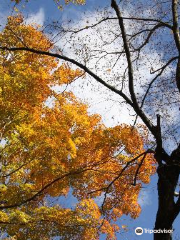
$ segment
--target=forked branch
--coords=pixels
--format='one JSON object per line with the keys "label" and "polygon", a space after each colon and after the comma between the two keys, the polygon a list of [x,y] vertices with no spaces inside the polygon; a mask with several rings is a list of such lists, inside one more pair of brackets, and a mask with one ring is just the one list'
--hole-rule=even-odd
{"label": "forked branch", "polygon": [[128,44],[125,28],[121,14],[120,10],[115,0],[112,0],[111,2],[111,6],[115,11],[118,18],[119,24],[121,30],[124,47],[125,52],[128,66],[128,72],[129,86],[129,90],[131,97],[133,105],[133,107],[135,111],[141,118],[146,125],[154,136],[156,139],[156,133],[155,128],[143,111],[141,109],[137,101],[137,100],[134,89],[134,83],[133,68],[131,58],[130,50]]}

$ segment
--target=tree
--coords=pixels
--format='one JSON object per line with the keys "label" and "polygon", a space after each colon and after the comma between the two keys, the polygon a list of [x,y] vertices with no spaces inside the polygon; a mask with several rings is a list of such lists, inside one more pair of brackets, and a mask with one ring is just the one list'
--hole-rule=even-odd
{"label": "tree", "polygon": [[[174,222],[180,210],[180,196],[176,202],[174,192],[178,183],[179,173],[179,142],[178,121],[172,113],[174,109],[179,109],[179,93],[180,89],[179,84],[180,69],[179,64],[180,41],[179,32],[179,22],[178,18],[179,10],[179,0],[163,1],[123,1],[118,5],[116,0],[111,0],[111,10],[106,11],[106,13],[93,24],[86,24],[82,29],[70,29],[72,34],[78,34],[83,31],[87,31],[90,29],[98,29],[97,33],[102,41],[101,47],[98,48],[95,44],[91,46],[90,57],[87,57],[87,50],[83,57],[76,60],[58,53],[43,51],[24,46],[18,47],[10,47],[2,45],[1,49],[7,49],[13,51],[27,51],[54,57],[68,61],[81,68],[98,82],[102,84],[108,89],[123,99],[128,104],[149,130],[153,137],[155,145],[154,154],[157,164],[159,205],[155,225],[155,230],[160,229],[164,229],[171,230]],[[93,57],[98,60],[98,65],[101,59],[105,60],[112,74],[112,80],[108,81],[109,77],[104,77],[106,71],[102,72],[102,66],[98,72],[98,66],[94,71],[87,67],[87,62]],[[154,234],[154,240],[162,239],[167,240],[172,239],[171,234]],[[113,72],[113,67],[119,63],[120,59],[126,62],[125,66],[120,65],[118,71]],[[115,49],[105,49],[105,46],[113,45],[116,40],[117,44]],[[146,66],[145,74],[141,65]],[[105,35],[104,29],[108,29]],[[176,140],[172,144],[172,139]],[[152,55],[148,54],[151,50]],[[168,123],[172,120],[172,124]],[[119,87],[119,82],[122,87]],[[129,92],[127,94],[127,87]]]}
{"label": "tree", "polygon": [[[7,24],[0,35],[1,46],[4,46],[0,56],[1,65],[0,70],[0,127],[1,139],[0,206],[1,239],[50,239],[57,236],[63,239],[98,239],[101,233],[107,234],[107,239],[115,239],[115,234],[118,230],[118,226],[114,222],[123,214],[129,214],[134,218],[140,214],[140,207],[137,202],[138,196],[142,183],[148,183],[155,170],[153,152],[145,147],[147,139],[146,130],[141,129],[141,133],[135,128],[124,124],[113,128],[108,128],[102,123],[99,115],[88,115],[88,106],[76,99],[73,93],[63,89],[67,85],[85,75],[84,71],[77,69],[73,70],[66,64],[59,64],[58,60],[49,56],[38,55],[32,52],[6,50],[6,48],[27,46],[32,49],[44,52],[53,51],[54,45],[39,29],[23,23],[23,17],[19,15],[15,17],[9,17]],[[62,197],[68,197],[69,195],[77,198],[77,206],[61,206],[60,202]],[[57,93],[53,88],[57,84],[63,88],[61,93]],[[100,197],[102,205],[97,202]]]}

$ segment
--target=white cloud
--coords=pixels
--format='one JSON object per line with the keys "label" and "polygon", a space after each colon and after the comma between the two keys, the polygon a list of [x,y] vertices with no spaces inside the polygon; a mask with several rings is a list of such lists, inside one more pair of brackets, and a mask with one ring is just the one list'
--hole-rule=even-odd
{"label": "white cloud", "polygon": [[[72,48],[70,41],[66,40],[70,37],[67,35],[60,40],[57,45],[63,50],[63,54],[75,59],[79,60],[83,63],[87,54],[88,61],[86,63],[89,68],[104,80],[108,82],[112,85],[117,84],[118,79],[117,78],[121,79],[122,73],[118,78],[117,74],[119,67],[124,70],[125,69],[124,62],[124,57],[113,69],[112,65],[114,64],[115,60],[111,61],[111,59],[103,58],[99,62],[93,55],[97,48],[103,50],[110,51],[114,50],[118,50],[118,43],[116,42],[111,44],[107,47],[102,47],[103,44],[99,35],[101,33],[92,29],[87,29],[89,30],[79,32],[79,34],[71,39],[74,44]],[[133,124],[135,118],[132,114],[132,108],[131,111],[131,117],[129,113],[130,108],[126,104],[122,103],[123,99],[119,96],[117,94],[113,93],[107,89],[88,75],[86,75],[86,80],[78,81],[68,87],[69,90],[73,90],[76,96],[83,100],[89,104],[89,112],[94,113],[99,113],[102,117],[104,123],[108,126],[110,126],[122,123]],[[76,21],[73,25],[69,26],[75,29],[82,28],[86,26],[96,22],[101,18],[101,14],[98,16],[97,12],[87,12],[85,18],[81,17],[86,20]],[[106,22],[100,27],[103,34],[108,33],[108,27]],[[109,41],[114,37],[113,34],[109,33],[108,36]],[[113,23],[111,23],[113,28],[117,30],[117,26]],[[118,87],[121,88],[121,82]],[[108,70],[112,68],[111,72]],[[95,50],[93,53],[92,49]]]}
{"label": "white cloud", "polygon": [[[122,80],[124,76],[124,72],[127,66],[127,62],[123,53],[119,59],[115,54],[107,54],[107,52],[114,52],[123,50],[122,45],[122,36],[118,37],[119,29],[117,22],[113,21],[104,22],[94,28],[86,28],[90,25],[105,17],[106,17],[106,12],[104,16],[96,12],[86,12],[85,17],[81,13],[81,19],[74,22],[75,23],[70,22],[69,26],[63,25],[64,28],[77,30],[84,27],[86,31],[80,31],[76,34],[70,33],[60,36],[60,40],[57,44],[59,48],[63,51],[63,54],[84,64],[105,81],[121,90],[122,86],[124,82],[123,90],[129,97],[128,82],[126,73],[126,80]],[[134,124],[135,114],[132,108],[123,102],[123,99],[97,82],[87,74],[86,79],[79,82],[79,80],[69,87],[74,92],[76,96],[82,99],[90,105],[89,111],[92,113],[99,113],[102,117],[104,122],[108,127],[119,123]],[[138,69],[136,69],[137,65],[134,66],[134,76],[135,90],[137,94],[139,102],[141,102],[149,83],[153,79],[154,75],[150,74],[150,70],[160,68],[166,63],[162,60],[162,56],[156,49],[152,50],[148,45],[142,50],[144,51],[138,61]],[[168,101],[172,94],[164,93],[163,83],[160,89],[159,86],[154,83],[155,88],[151,92],[151,99],[145,101],[147,114],[155,125],[156,123],[156,114],[161,114],[164,126],[172,127],[172,123],[176,119],[177,123],[179,120],[179,112],[173,108],[170,112]],[[140,28],[140,24],[135,28],[126,20],[126,32],[129,33],[133,31],[137,31],[137,27]],[[168,79],[170,75],[170,70],[168,67],[163,76],[163,80]],[[164,134],[168,142],[170,139],[170,135]],[[128,16],[128,8],[123,15]],[[132,59],[135,59],[136,55],[132,54]],[[162,109],[159,104],[164,104]],[[137,123],[141,123],[139,117]],[[73,64],[69,66],[76,68]],[[107,8],[107,12],[111,10]],[[172,95],[176,98],[175,94]]]}
{"label": "white cloud", "polygon": [[42,8],[40,8],[38,12],[29,14],[30,15],[26,18],[25,23],[28,24],[37,24],[41,26],[43,25],[45,20],[45,16],[44,9]]}

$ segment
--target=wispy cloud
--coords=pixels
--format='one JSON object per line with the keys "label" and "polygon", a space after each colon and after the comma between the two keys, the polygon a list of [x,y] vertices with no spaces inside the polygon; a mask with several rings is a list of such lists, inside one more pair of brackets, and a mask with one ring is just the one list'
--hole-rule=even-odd
{"label": "wispy cloud", "polygon": [[[66,34],[59,35],[55,33],[60,39],[57,45],[64,55],[77,60],[85,65],[106,82],[127,94],[129,96],[127,73],[127,61],[123,54],[119,55],[114,53],[123,51],[122,44],[122,39],[119,35],[119,27],[116,21],[105,21],[93,28],[87,27],[105,17],[107,13],[89,11],[84,14],[80,13],[79,18],[62,25],[67,30]],[[73,91],[75,95],[89,104],[89,109],[90,113],[97,113],[101,115],[104,123],[108,126],[111,126],[123,123],[130,124],[134,124],[135,118],[135,113],[131,107],[124,103],[123,99],[119,96],[98,83],[91,77],[87,74],[85,80],[75,82],[67,89]],[[156,81],[152,86],[144,105],[144,110],[151,121],[156,123],[156,114],[160,114],[162,118],[162,133],[168,145],[171,140],[170,149],[175,144],[174,133],[174,129],[179,121],[179,105],[177,107],[169,108],[169,103],[173,101],[176,102],[177,98],[176,93],[168,92],[167,84],[171,78],[172,72],[172,66],[166,68],[161,78],[164,82],[160,81]],[[142,50],[141,56],[139,58],[137,64],[134,64],[134,86],[137,97],[140,104],[149,85],[152,80],[157,74],[151,74],[150,70],[156,70],[165,65],[166,61],[162,56],[157,49],[152,50],[151,45],[147,44]],[[133,28],[129,21],[125,21],[126,31],[129,34],[143,27],[137,24],[136,28]],[[124,16],[129,16],[129,10],[127,7],[123,13]],[[78,34],[68,33],[68,29],[77,31]],[[172,133],[166,133],[167,128],[172,129]],[[132,54],[132,59],[137,58],[136,53]],[[136,123],[142,123],[139,117]],[[84,27],[84,31],[77,30]],[[149,10],[144,14],[148,16]],[[70,64],[71,67],[76,68],[76,66]],[[114,13],[110,13],[110,16],[114,16]],[[175,122],[175,127],[171,124]],[[164,86],[167,86],[166,92]],[[107,9],[108,15],[110,10]]]}
{"label": "wispy cloud", "polygon": [[[114,21],[104,22],[95,28],[86,28],[88,26],[103,18],[103,14],[96,12],[92,12],[87,12],[84,18],[82,13],[81,16],[82,20],[78,20],[68,26],[64,25],[65,29],[69,27],[73,29],[85,28],[87,30],[78,32],[78,34],[67,34],[58,42],[58,46],[63,50],[63,54],[82,62],[90,69],[105,81],[121,90],[123,88],[124,93],[128,93],[128,85],[124,77],[124,72],[128,70],[126,68],[127,66],[125,56],[122,55],[121,58],[114,54],[108,54],[111,52],[121,51],[122,39],[115,36],[119,34],[119,25]],[[101,114],[106,125],[110,126],[121,123],[133,124],[135,119],[135,114],[133,110],[125,104],[123,103],[123,99],[108,90],[100,84],[95,82],[94,80],[87,75],[85,80],[80,83],[78,81],[73,84],[72,89],[76,96],[88,102],[90,106],[90,111]],[[142,62],[139,70],[136,74],[141,82],[141,87],[149,77],[150,79],[150,74],[148,71],[148,67]],[[144,93],[144,89],[137,87],[140,85],[136,83],[136,91],[140,95]],[[152,54],[149,57],[157,58],[158,54]],[[158,66],[162,64],[158,58]],[[127,22],[126,28],[130,28]],[[71,43],[67,40],[71,37]],[[124,14],[128,16],[128,13]],[[133,30],[128,30],[128,32]]]}
{"label": "wispy cloud", "polygon": [[45,13],[43,8],[41,8],[35,13],[30,13],[28,17],[26,18],[25,23],[28,24],[34,24],[34,23],[42,26],[44,24],[45,18]]}

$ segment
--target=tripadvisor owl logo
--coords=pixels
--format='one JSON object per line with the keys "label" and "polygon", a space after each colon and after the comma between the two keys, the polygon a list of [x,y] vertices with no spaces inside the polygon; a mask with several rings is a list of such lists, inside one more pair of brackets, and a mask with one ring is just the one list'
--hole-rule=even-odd
{"label": "tripadvisor owl logo", "polygon": [[143,229],[141,227],[137,227],[135,230],[136,235],[142,235],[143,233]]}

